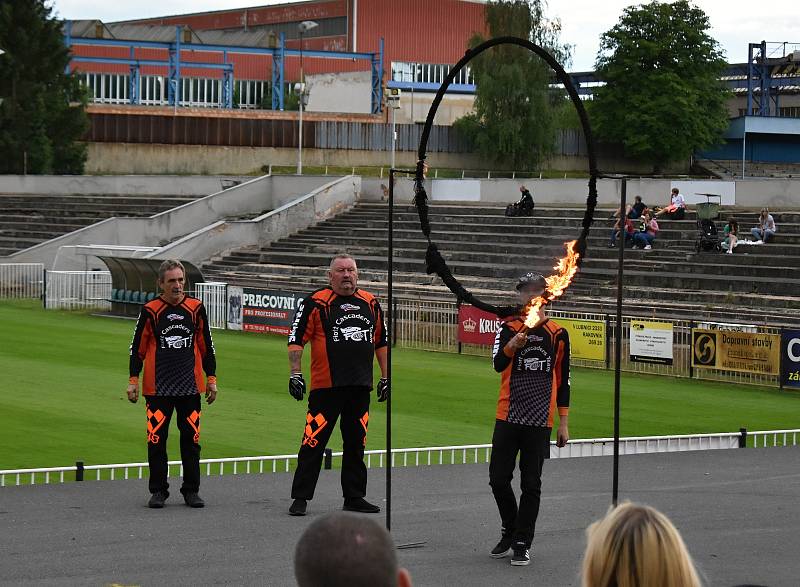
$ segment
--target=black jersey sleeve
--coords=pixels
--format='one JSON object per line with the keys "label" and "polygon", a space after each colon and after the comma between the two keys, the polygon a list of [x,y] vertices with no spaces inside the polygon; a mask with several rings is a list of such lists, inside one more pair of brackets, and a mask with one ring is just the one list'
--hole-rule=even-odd
{"label": "black jersey sleeve", "polygon": [[382,348],[388,345],[386,326],[385,315],[379,302],[375,299],[374,304],[374,312],[376,328],[375,345],[376,349]]}
{"label": "black jersey sleeve", "polygon": [[139,315],[135,328],[133,338],[130,346],[129,371],[129,377],[138,377],[143,367],[145,357],[147,348],[147,343],[152,327],[150,322],[149,315],[145,308],[142,308]]}
{"label": "black jersey sleeve", "polygon": [[215,351],[211,334],[205,306],[201,304],[199,308],[197,329],[198,335],[198,343],[202,361],[203,369],[207,377],[212,376],[216,376],[216,364]]}
{"label": "black jersey sleeve", "polygon": [[507,356],[504,351],[506,345],[515,334],[511,328],[506,324],[504,323],[500,325],[497,331],[493,348],[493,365],[496,372],[503,372],[508,366],[512,360],[512,358]]}
{"label": "black jersey sleeve", "polygon": [[313,328],[313,324],[311,324],[311,316],[315,308],[315,304],[311,294],[300,301],[295,314],[288,337],[288,345],[294,345],[305,346],[309,339]]}
{"label": "black jersey sleeve", "polygon": [[559,372],[556,402],[558,408],[569,408],[570,400],[570,345],[569,336],[567,330],[562,328],[556,337],[557,352],[559,355]]}

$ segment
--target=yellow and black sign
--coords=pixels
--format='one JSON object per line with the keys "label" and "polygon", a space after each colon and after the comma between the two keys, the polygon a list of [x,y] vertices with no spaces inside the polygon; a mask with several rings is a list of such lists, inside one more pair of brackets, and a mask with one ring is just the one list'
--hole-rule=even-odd
{"label": "yellow and black sign", "polygon": [[606,355],[606,331],[605,322],[601,321],[558,318],[554,320],[568,332],[570,341],[570,354],[572,359],[585,359],[599,361],[605,361]]}
{"label": "yellow and black sign", "polygon": [[697,329],[692,329],[692,366],[696,368],[708,368],[729,371],[775,375],[780,374],[780,335],[773,334]]}

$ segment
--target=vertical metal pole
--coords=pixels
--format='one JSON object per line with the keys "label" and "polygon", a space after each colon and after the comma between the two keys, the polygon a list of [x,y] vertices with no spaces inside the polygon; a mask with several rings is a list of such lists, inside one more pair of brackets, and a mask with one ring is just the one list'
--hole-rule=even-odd
{"label": "vertical metal pole", "polygon": [[[392,386],[392,344],[388,344],[387,349],[387,377],[390,387],[390,393],[386,401],[386,526],[387,530],[391,531],[391,477],[392,469],[391,412],[393,391]],[[393,326],[394,320],[393,293],[393,218],[394,196],[395,168],[391,168],[389,174],[388,209],[388,245],[387,268],[387,307],[392,313],[388,323]],[[389,336],[394,336],[393,327]]]}
{"label": "vertical metal pole", "polygon": [[689,335],[690,339],[689,352],[690,350],[689,359],[689,378],[693,380],[694,374],[693,360],[694,356],[693,331],[696,326],[695,320],[691,320],[689,324],[690,328],[690,331]]}
{"label": "vertical metal pole", "polygon": [[627,179],[622,177],[621,182],[620,211],[620,242],[618,258],[617,293],[616,324],[615,351],[614,407],[613,477],[612,503],[615,507],[618,503],[619,453],[620,386],[620,377],[623,330],[622,311],[623,276],[625,241],[625,219]]}
{"label": "vertical metal pole", "polygon": [[302,153],[303,131],[303,96],[304,92],[303,73],[303,31],[299,30],[300,42],[300,81],[299,104],[299,126],[298,151],[297,174],[302,176]]}
{"label": "vertical metal pole", "polygon": [[779,345],[780,350],[779,369],[779,389],[783,391],[784,385],[784,374],[786,371],[786,363],[788,351],[788,347],[784,352],[783,344],[784,336],[784,328],[781,328],[779,333],[780,341]]}
{"label": "vertical metal pole", "polygon": [[392,104],[390,107],[392,119],[391,132],[392,132],[391,143],[391,168],[395,168],[396,134],[396,109]]}

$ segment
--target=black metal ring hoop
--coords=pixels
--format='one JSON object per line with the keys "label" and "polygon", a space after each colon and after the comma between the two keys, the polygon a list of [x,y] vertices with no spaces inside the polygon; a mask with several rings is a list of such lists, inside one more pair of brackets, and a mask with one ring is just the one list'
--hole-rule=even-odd
{"label": "black metal ring hoop", "polygon": [[497,307],[480,300],[463,287],[453,275],[431,238],[427,202],[428,198],[424,185],[424,169],[427,145],[434,118],[445,93],[455,78],[467,63],[486,50],[497,45],[512,44],[526,48],[538,55],[550,66],[566,89],[579,116],[586,141],[590,175],[587,202],[580,235],[576,249],[580,254],[579,262],[584,258],[587,246],[586,242],[597,202],[597,181],[599,173],[597,167],[596,149],[587,114],[570,77],[563,68],[546,50],[527,40],[510,36],[491,39],[467,51],[464,56],[450,71],[437,93],[430,108],[420,140],[415,177],[415,190],[414,204],[418,213],[422,231],[428,241],[428,247],[426,253],[426,270],[428,274],[436,273],[461,302],[465,302],[502,317],[514,314],[518,307]]}

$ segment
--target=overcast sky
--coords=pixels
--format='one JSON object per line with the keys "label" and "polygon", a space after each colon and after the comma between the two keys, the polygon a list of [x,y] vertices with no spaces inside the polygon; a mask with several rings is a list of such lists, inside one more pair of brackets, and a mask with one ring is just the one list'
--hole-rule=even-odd
{"label": "overcast sky", "polygon": [[[694,4],[706,12],[712,25],[711,34],[722,46],[730,63],[747,62],[748,43],[762,41],[796,43],[795,49],[800,49],[800,20],[797,15],[797,0],[769,0],[763,4],[728,0],[697,0]],[[111,0],[53,0],[56,16],[67,19],[99,19],[107,22],[242,7],[286,3],[282,0]],[[574,45],[572,71],[592,70],[598,48],[600,35],[615,25],[626,6],[642,3],[622,0],[550,0],[547,16],[560,18],[562,23],[562,41]]]}

